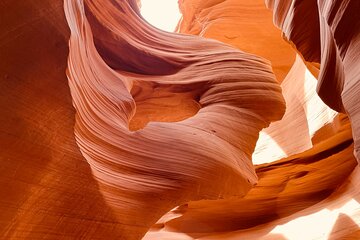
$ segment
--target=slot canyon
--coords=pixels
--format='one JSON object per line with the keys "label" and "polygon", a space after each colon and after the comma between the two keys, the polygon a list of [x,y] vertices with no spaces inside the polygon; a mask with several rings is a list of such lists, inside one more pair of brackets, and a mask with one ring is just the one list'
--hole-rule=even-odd
{"label": "slot canyon", "polygon": [[[360,239],[360,46],[360,0],[178,0],[179,20],[172,32],[159,29],[141,14],[142,0],[0,0],[0,239],[36,239],[211,240],[263,240]],[[154,8],[161,12],[168,11],[155,1]]]}

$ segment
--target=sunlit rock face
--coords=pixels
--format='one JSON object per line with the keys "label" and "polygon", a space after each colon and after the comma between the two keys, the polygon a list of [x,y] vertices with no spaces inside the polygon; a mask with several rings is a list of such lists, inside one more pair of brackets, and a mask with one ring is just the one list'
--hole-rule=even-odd
{"label": "sunlit rock face", "polygon": [[360,51],[360,18],[358,13],[360,9],[360,1],[346,1],[300,1],[266,0],[268,7],[272,8],[274,12],[274,21],[276,25],[282,29],[285,38],[293,43],[296,48],[302,55],[307,62],[318,64],[320,62],[320,70],[318,78],[318,93],[325,103],[336,111],[343,111],[347,112],[353,124],[352,125],[355,147],[354,153],[358,160],[360,159],[360,128],[359,124],[360,118],[359,98],[360,78],[360,59],[358,58]]}
{"label": "sunlit rock face", "polygon": [[[98,1],[65,1],[65,11],[71,30],[68,78],[76,114],[75,136],[81,152],[89,163],[105,200],[113,209],[118,218],[124,225],[123,238],[141,238],[159,218],[172,209],[191,200],[243,197],[258,180],[250,159],[260,130],[282,117],[285,107],[280,87],[273,74],[269,63],[258,57],[245,53],[219,42],[193,36],[173,34],[160,31],[147,24],[139,17],[136,5],[126,1],[117,3]],[[132,123],[133,118],[146,119],[150,122],[137,121],[141,126]],[[184,106],[178,113],[175,109]]]}
{"label": "sunlit rock face", "polygon": [[139,13],[140,0],[114,1],[93,0],[35,1],[17,2],[4,0],[0,6],[2,35],[0,48],[1,106],[0,239],[268,239],[360,239],[359,170],[353,153],[357,154],[359,133],[359,27],[359,1],[299,1],[179,0],[179,7],[183,15],[175,34],[161,31],[145,22]]}
{"label": "sunlit rock face", "polygon": [[295,57],[295,51],[280,37],[281,31],[274,26],[272,19],[272,13],[269,9],[265,8],[263,0],[245,1],[247,0],[211,0],[207,1],[201,0],[179,0],[179,7],[183,15],[183,17],[178,28],[178,32],[203,36],[203,37],[216,39],[229,44],[239,49],[265,58],[271,61],[273,70],[279,82],[283,80],[291,67]]}

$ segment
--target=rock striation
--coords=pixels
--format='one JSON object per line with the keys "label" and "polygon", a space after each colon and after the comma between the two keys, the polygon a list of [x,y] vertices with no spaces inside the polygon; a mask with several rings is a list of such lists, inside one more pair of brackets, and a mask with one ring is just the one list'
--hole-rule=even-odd
{"label": "rock striation", "polygon": [[339,112],[347,112],[350,118],[353,123],[352,127],[355,145],[354,153],[358,160],[360,159],[359,151],[360,145],[360,129],[359,125],[360,111],[357,105],[359,98],[360,71],[359,64],[360,42],[359,44],[360,33],[359,29],[360,25],[360,18],[358,14],[360,10],[360,2],[355,0],[341,1],[299,1],[267,0],[266,5],[274,10],[274,23],[284,32],[284,37],[296,47],[306,61],[317,66],[320,64],[319,71],[317,91],[322,100],[333,109]]}
{"label": "rock striation", "polygon": [[51,0],[21,2],[5,0],[0,3],[0,112],[0,239],[122,239],[126,240],[197,239],[360,239],[359,169],[358,165],[360,140],[359,76],[360,2],[356,0],[337,1],[259,0],[179,0],[179,7],[183,16],[175,33],[164,32],[148,24],[139,13],[140,0],[107,1],[95,0]]}
{"label": "rock striation", "polygon": [[[75,136],[82,154],[89,163],[106,201],[124,225],[124,238],[140,238],[164,214],[174,208],[191,200],[214,199],[244,196],[258,180],[251,162],[251,156],[261,129],[268,126],[270,122],[281,118],[284,112],[285,106],[280,87],[275,78],[267,61],[253,55],[242,52],[219,42],[191,36],[162,32],[147,24],[140,17],[134,1],[115,2],[93,1],[65,1],[65,11],[71,31],[68,73],[69,84],[76,113]],[[143,102],[153,98],[152,104],[147,106],[147,111],[164,107],[156,102],[156,98],[166,101],[173,107],[181,108],[184,101],[191,102],[198,107],[197,112],[183,120],[174,122],[150,122],[143,126],[132,126],[136,130],[131,132],[130,125],[132,117],[136,114],[137,100]],[[127,51],[121,51],[126,46]]]}

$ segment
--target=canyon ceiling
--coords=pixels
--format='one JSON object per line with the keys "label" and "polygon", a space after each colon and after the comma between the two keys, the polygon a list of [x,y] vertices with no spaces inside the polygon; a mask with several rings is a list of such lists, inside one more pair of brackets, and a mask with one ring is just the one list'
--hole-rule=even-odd
{"label": "canyon ceiling", "polygon": [[175,33],[165,32],[151,25],[140,15],[140,0],[33,0],[21,1],[1,0],[0,6],[0,239],[122,239],[126,240],[251,239],[360,239],[360,149],[360,0],[178,0],[182,16]]}

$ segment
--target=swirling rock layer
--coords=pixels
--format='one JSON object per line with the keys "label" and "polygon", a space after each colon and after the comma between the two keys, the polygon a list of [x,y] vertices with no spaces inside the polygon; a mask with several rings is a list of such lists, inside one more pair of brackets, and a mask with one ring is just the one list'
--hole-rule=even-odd
{"label": "swirling rock layer", "polygon": [[358,160],[360,159],[359,151],[360,145],[360,111],[358,105],[359,100],[360,68],[359,69],[360,61],[358,57],[360,50],[360,17],[358,13],[360,10],[360,2],[356,0],[338,1],[298,1],[268,0],[266,4],[274,10],[274,20],[276,25],[281,28],[286,38],[294,44],[305,60],[309,62],[320,63],[320,70],[318,80],[318,94],[327,105],[337,111],[346,111],[351,119],[353,133],[355,144],[355,154]]}
{"label": "swirling rock layer", "polygon": [[[195,36],[165,33],[147,24],[139,14],[137,1],[66,0],[62,1],[32,1],[20,2],[4,0],[0,4],[0,91],[0,147],[0,239],[142,239],[189,239],[359,239],[359,170],[352,152],[359,147],[358,94],[359,5],[357,1],[266,1],[273,10],[275,24],[280,27],[290,44],[283,41],[278,30],[272,24],[271,13],[261,1],[178,1],[184,16],[177,31],[219,40],[224,43]],[[350,114],[338,114],[322,103],[316,93],[316,76],[320,98],[330,107]],[[299,52],[295,62],[292,47]],[[282,120],[259,132],[283,116]],[[251,158],[259,165],[252,166]]]}
{"label": "swirling rock layer", "polygon": [[[94,1],[68,1],[64,7],[71,30],[69,64],[69,83],[75,108],[77,112],[75,131],[78,144],[83,155],[88,161],[104,195],[105,199],[114,210],[123,224],[124,238],[135,239],[142,235],[164,214],[173,208],[191,200],[227,198],[235,196],[242,197],[256,182],[256,175],[251,163],[251,157],[260,130],[269,125],[270,121],[277,120],[283,115],[285,105],[278,85],[268,63],[257,57],[239,51],[221,43],[195,37],[162,32],[146,24],[137,14],[138,10],[130,0],[118,3]],[[135,113],[137,104],[131,93],[139,99],[161,98],[178,108],[182,108],[181,101],[183,97],[198,105],[198,111],[192,116],[177,122],[151,122],[134,132],[129,129],[131,119]],[[161,107],[154,102],[148,106],[148,111]],[[163,96],[160,91],[166,91]],[[183,96],[178,100],[177,95]]]}
{"label": "swirling rock layer", "polygon": [[210,0],[206,1],[200,0],[193,0],[189,1],[183,0],[179,0],[179,7],[183,15],[178,27],[178,32],[192,34],[214,39],[227,43],[246,52],[252,53],[265,58],[271,61],[273,70],[279,82],[283,80],[291,67],[295,57],[294,51],[280,36],[281,32],[273,24],[271,10],[264,8],[264,0],[255,0],[251,1],[241,0]]}

